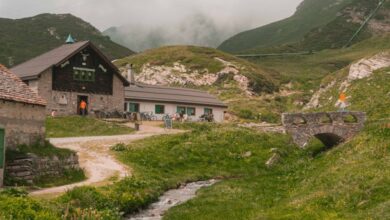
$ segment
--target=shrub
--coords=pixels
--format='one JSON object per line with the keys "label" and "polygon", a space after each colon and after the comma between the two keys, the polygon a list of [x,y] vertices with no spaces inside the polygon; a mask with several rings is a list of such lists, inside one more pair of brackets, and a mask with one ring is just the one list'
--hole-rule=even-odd
{"label": "shrub", "polygon": [[239,117],[245,119],[255,119],[255,117],[254,113],[250,110],[246,109],[243,109],[239,111],[238,114]]}
{"label": "shrub", "polygon": [[125,144],[123,143],[119,143],[115,145],[110,148],[110,150],[119,152],[121,151],[125,151],[127,148]]}
{"label": "shrub", "polygon": [[27,197],[16,197],[12,196],[0,195],[0,209],[1,211],[0,215],[0,219],[29,219],[50,220],[59,219],[59,216],[53,211],[46,208],[40,203],[37,201]]}
{"label": "shrub", "polygon": [[[102,210],[107,209],[113,209],[115,208],[109,198],[101,192],[96,189],[97,188],[91,187],[79,187],[72,190],[67,192],[67,193],[60,197],[60,202],[65,203],[71,203],[76,206],[82,209],[87,209],[89,208]],[[69,211],[75,211],[73,210],[69,209],[71,210]]]}

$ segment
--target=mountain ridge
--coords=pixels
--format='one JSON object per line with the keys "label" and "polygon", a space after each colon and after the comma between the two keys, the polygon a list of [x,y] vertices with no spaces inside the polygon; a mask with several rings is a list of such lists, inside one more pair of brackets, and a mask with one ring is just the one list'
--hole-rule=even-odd
{"label": "mountain ridge", "polygon": [[[381,0],[374,1],[356,0],[328,0],[324,1],[316,0],[306,0],[301,3],[294,15],[286,19],[264,26],[255,29],[240,33],[227,40],[219,46],[221,50],[232,53],[253,53],[276,52],[293,52],[300,51],[319,50],[333,48],[340,48],[346,45],[353,35],[365,21],[368,16],[373,12],[377,5]],[[386,32],[390,32],[390,3],[386,0],[378,12],[352,43],[355,43]]]}
{"label": "mountain ridge", "polygon": [[89,40],[102,50],[110,59],[115,59],[134,54],[134,52],[129,49],[111,41],[108,37],[102,35],[101,32],[89,23],[71,14],[52,14],[46,13],[31,17],[16,19],[0,18],[0,26],[2,30],[0,33],[0,58],[0,62],[8,66],[13,66],[32,58],[57,47],[65,43],[66,37],[70,34],[78,41]]}

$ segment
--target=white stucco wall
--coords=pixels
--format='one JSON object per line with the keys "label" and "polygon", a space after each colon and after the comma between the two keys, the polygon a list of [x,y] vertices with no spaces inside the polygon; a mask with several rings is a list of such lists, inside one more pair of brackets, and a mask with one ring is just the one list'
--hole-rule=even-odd
{"label": "white stucco wall", "polygon": [[[204,110],[205,108],[209,108],[213,110],[214,117],[215,121],[220,123],[224,121],[224,111],[226,111],[226,108],[216,107],[204,106],[196,105],[174,104],[164,103],[150,102],[146,102],[136,101],[126,100],[126,103],[137,103],[141,106],[139,107],[140,112],[153,112],[154,115],[156,115],[158,120],[162,120],[162,117],[166,114],[167,114],[171,115],[176,113],[177,109],[178,106],[187,107],[193,107],[196,109],[195,112],[196,116],[189,116],[189,118],[193,121],[198,121],[200,117],[204,114]],[[165,107],[165,114],[156,114],[155,111],[155,105],[164,105]]]}

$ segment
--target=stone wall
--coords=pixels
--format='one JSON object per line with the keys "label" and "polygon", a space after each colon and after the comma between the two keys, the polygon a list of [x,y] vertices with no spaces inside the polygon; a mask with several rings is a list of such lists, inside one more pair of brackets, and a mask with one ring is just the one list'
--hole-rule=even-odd
{"label": "stone wall", "polygon": [[78,157],[75,153],[65,158],[51,157],[39,157],[33,154],[28,154],[28,156],[16,159],[12,161],[7,162],[5,168],[5,173],[7,178],[9,178],[20,181],[24,181],[28,183],[33,183],[34,179],[44,176],[50,175],[51,176],[57,176],[61,174],[64,170],[75,169],[80,169],[78,161]]}
{"label": "stone wall", "polygon": [[51,114],[52,111],[56,111],[56,115],[73,115],[77,114],[78,100],[78,96],[87,96],[89,103],[88,108],[88,112],[92,112],[95,110],[113,111],[117,110],[119,111],[123,111],[124,101],[124,87],[123,83],[118,76],[114,75],[113,80],[113,95],[104,95],[88,93],[71,92],[67,92],[57,91],[52,90],[52,74],[51,69],[42,73],[38,83],[38,87],[39,95],[44,98],[47,102],[46,114]]}
{"label": "stone wall", "polygon": [[45,118],[46,120],[45,107],[43,106],[33,105],[7,101],[0,101],[0,128],[5,129],[5,144],[6,148],[11,149],[15,149],[19,145],[32,145],[36,143],[43,143],[45,136]]}

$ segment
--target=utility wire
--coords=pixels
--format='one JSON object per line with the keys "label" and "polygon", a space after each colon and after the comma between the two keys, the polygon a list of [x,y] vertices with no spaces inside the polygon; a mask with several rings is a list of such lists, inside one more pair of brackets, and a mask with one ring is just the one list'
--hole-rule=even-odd
{"label": "utility wire", "polygon": [[345,48],[349,47],[351,44],[356,38],[367,24],[376,14],[381,7],[384,3],[387,0],[380,0],[380,1],[375,9],[367,18],[359,28],[354,34],[344,47]]}

